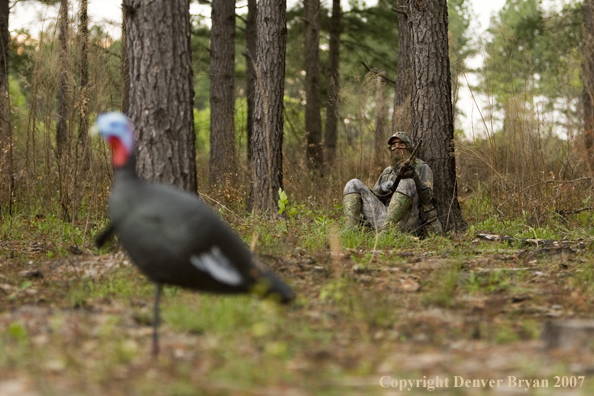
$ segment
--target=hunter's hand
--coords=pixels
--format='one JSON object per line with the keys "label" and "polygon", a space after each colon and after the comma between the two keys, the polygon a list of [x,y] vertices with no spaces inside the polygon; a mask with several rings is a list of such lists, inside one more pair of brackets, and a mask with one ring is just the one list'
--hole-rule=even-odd
{"label": "hunter's hand", "polygon": [[391,189],[395,181],[389,180],[385,182],[384,182],[380,185],[380,189],[383,194],[387,193],[392,190]]}
{"label": "hunter's hand", "polygon": [[402,179],[406,179],[415,178],[417,175],[415,170],[412,166],[408,165],[403,165],[399,172],[399,176],[400,175]]}

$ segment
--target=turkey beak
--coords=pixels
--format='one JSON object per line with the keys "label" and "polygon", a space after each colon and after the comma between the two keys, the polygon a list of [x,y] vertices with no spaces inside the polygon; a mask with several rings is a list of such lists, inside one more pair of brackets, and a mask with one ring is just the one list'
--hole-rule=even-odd
{"label": "turkey beak", "polygon": [[100,131],[97,125],[93,125],[90,129],[89,131],[90,135],[95,136],[100,134]]}

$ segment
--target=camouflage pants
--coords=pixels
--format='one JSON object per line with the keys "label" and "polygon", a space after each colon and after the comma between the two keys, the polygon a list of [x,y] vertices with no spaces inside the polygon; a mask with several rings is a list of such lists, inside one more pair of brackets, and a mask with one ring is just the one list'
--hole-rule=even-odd
{"label": "camouflage pants", "polygon": [[[379,230],[382,228],[387,214],[387,208],[364,183],[357,179],[351,179],[346,185],[344,189],[344,205],[346,206],[345,211],[351,211],[353,215],[358,216],[363,215],[365,220],[369,222],[374,229]],[[358,202],[362,202],[359,207]]]}

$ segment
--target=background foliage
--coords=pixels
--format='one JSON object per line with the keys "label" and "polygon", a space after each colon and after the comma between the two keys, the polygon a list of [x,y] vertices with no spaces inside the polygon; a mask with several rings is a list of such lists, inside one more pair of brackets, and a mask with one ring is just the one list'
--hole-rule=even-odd
{"label": "background foliage", "polygon": [[[470,130],[464,130],[462,124],[456,124],[457,147],[461,201],[468,217],[472,209],[467,206],[477,200],[487,202],[480,218],[521,216],[526,212],[544,222],[560,210],[580,209],[590,197],[591,184],[579,144],[582,125],[581,94],[582,3],[577,1],[566,2],[560,10],[551,11],[536,0],[508,0],[502,10],[492,18],[487,35],[480,37],[471,22],[475,16],[468,0],[452,0],[448,2],[450,54],[454,105],[459,99],[460,87],[467,81],[478,81],[471,89],[474,95],[486,98],[487,106],[477,104],[481,117]],[[343,10],[340,69],[341,79],[339,138],[337,160],[322,182],[305,171],[303,37],[302,5],[298,3],[288,11],[288,35],[285,98],[285,189],[291,201],[330,209],[339,204],[343,184],[351,178],[358,177],[371,184],[381,169],[373,167],[373,142],[376,80],[363,66],[362,62],[393,77],[398,59],[398,32],[394,10],[396,0],[381,0],[371,7],[362,1],[351,1]],[[55,24],[49,24],[36,38],[24,30],[12,32],[10,71],[14,152],[17,212],[47,214],[54,213],[75,225],[79,222],[102,219],[110,181],[109,155],[103,142],[94,141],[92,172],[82,171],[78,165],[76,139],[72,139],[67,159],[56,161],[54,135],[56,114],[55,103],[57,84],[57,34]],[[204,195],[241,212],[249,190],[249,171],[246,158],[246,138],[247,102],[245,95],[245,7],[239,7],[236,43],[236,123],[240,184],[211,190],[206,180],[209,148],[209,21],[201,15],[192,15],[192,45],[195,85],[195,119],[200,191]],[[91,86],[89,100],[91,119],[101,111],[120,108],[121,99],[121,43],[97,24],[89,31]],[[72,12],[69,39],[69,134],[77,136],[77,112],[80,106],[78,32],[76,17]],[[322,11],[321,51],[322,97],[326,95],[329,10],[325,7]],[[476,56],[484,57],[483,67],[476,69],[469,68]],[[387,81],[388,102],[392,100],[393,86]]]}

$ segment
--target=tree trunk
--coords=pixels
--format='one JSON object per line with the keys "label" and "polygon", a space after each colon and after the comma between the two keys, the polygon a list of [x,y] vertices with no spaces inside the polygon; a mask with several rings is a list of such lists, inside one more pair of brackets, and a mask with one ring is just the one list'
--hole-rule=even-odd
{"label": "tree trunk", "polygon": [[82,154],[82,169],[88,169],[90,157],[88,141],[89,117],[88,111],[89,99],[89,85],[88,54],[88,0],[81,0],[79,10],[79,32],[80,70],[80,86],[79,109],[79,132],[78,139]]}
{"label": "tree trunk", "polygon": [[211,184],[223,183],[232,178],[232,173],[236,173],[234,111],[234,72],[235,50],[235,0],[213,0],[211,17],[212,23],[210,53],[210,78],[211,82],[210,97],[211,110],[210,123],[210,147],[209,170],[209,180]]}
{"label": "tree trunk", "polygon": [[410,12],[410,0],[398,0],[399,9],[403,12],[398,12],[398,55],[394,102],[394,107],[392,125],[392,133],[399,131],[411,132],[412,128],[411,94],[412,90],[411,47],[411,31],[409,18]]}
{"label": "tree trunk", "polygon": [[122,7],[122,28],[121,51],[121,112],[129,116],[129,106],[130,84],[130,68],[128,54],[127,39],[126,41],[127,33],[127,17],[128,13],[126,12],[124,7]]}
{"label": "tree trunk", "polygon": [[341,20],[341,13],[340,0],[332,0],[332,14],[330,22],[330,33],[327,84],[327,97],[325,136],[324,143],[326,151],[325,156],[326,163],[331,166],[334,163],[336,152],[338,117],[339,111],[338,107],[339,103],[339,62],[340,42]]}
{"label": "tree trunk", "polygon": [[252,144],[251,142],[253,134],[254,115],[255,101],[256,79],[255,65],[257,48],[257,0],[248,0],[248,14],[246,24],[246,47],[247,51],[246,64],[246,72],[247,76],[246,87],[247,105],[248,109],[247,118],[247,158],[248,166],[251,166],[252,152]]}
{"label": "tree trunk", "polygon": [[88,0],[81,0],[79,10],[79,38],[80,60],[80,94],[79,133],[79,138],[85,143],[88,135],[88,84],[89,80],[88,61],[88,16],[87,12],[88,8]]}
{"label": "tree trunk", "polygon": [[68,146],[68,127],[67,123],[68,117],[67,94],[67,75],[69,58],[67,50],[68,20],[68,0],[61,0],[59,11],[59,44],[60,48],[59,57],[59,74],[57,98],[57,106],[58,110],[57,119],[56,139],[57,153],[57,157],[61,158]]}
{"label": "tree trunk", "polygon": [[12,205],[12,195],[14,187],[12,172],[12,136],[10,126],[10,112],[9,79],[8,71],[9,61],[9,46],[10,40],[9,27],[9,0],[5,0],[0,3],[0,44],[1,48],[0,59],[0,180],[4,186],[2,194],[0,194],[0,203],[2,209],[6,208],[6,212],[11,213]]}
{"label": "tree trunk", "polygon": [[594,0],[584,0],[584,19],[583,42],[583,98],[584,120],[584,130],[583,134],[586,159],[591,175],[594,175],[594,81],[594,4]]}
{"label": "tree trunk", "polygon": [[422,0],[412,0],[410,9],[412,46],[411,63],[414,75],[411,101],[414,138],[424,140],[419,156],[429,164],[434,173],[434,195],[438,202],[438,211],[445,230],[459,232],[467,229],[457,198],[456,167],[454,153],[454,134],[451,92],[451,81],[448,49],[447,0],[426,1]]}
{"label": "tree trunk", "polygon": [[317,172],[322,172],[323,160],[322,131],[320,110],[321,108],[320,85],[319,57],[320,11],[320,0],[304,0],[305,24],[305,48],[306,94],[305,125],[306,133],[308,167]]}
{"label": "tree trunk", "polygon": [[137,137],[137,169],[140,176],[146,179],[173,185],[181,189],[193,192],[197,189],[196,178],[195,139],[193,117],[193,87],[190,43],[189,0],[156,0],[149,2],[141,0],[123,0],[126,14],[126,37],[130,70],[130,104],[129,115],[135,124]]}
{"label": "tree trunk", "polygon": [[384,81],[385,72],[380,72],[376,77],[376,96],[375,103],[376,107],[375,112],[374,155],[374,166],[380,168],[379,172],[381,172],[385,166],[387,157],[388,150],[386,150],[388,137],[386,135],[386,126],[387,110],[385,94],[385,79]]}
{"label": "tree trunk", "polygon": [[258,7],[257,25],[258,29],[258,42],[256,66],[257,74],[257,86],[255,98],[255,103],[252,168],[252,208],[259,213],[268,213],[274,216],[278,213],[278,190],[283,187],[282,147],[283,139],[283,105],[287,30],[286,25],[286,0],[260,0]]}
{"label": "tree trunk", "polygon": [[70,204],[71,216],[71,220],[75,223],[77,219],[80,206],[86,193],[85,189],[87,177],[90,167],[90,159],[91,155],[88,132],[89,128],[89,116],[88,112],[89,104],[89,79],[88,56],[88,0],[79,0],[79,25],[77,37],[78,45],[78,62],[79,79],[78,96],[77,100],[78,104],[78,139],[75,147],[74,177],[71,189],[71,200]]}

